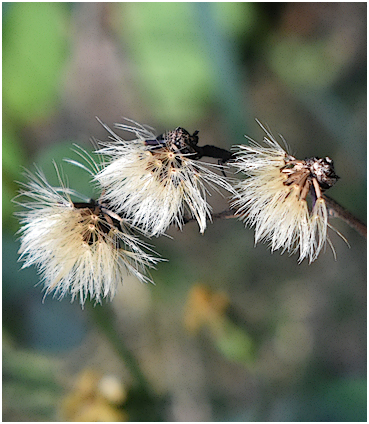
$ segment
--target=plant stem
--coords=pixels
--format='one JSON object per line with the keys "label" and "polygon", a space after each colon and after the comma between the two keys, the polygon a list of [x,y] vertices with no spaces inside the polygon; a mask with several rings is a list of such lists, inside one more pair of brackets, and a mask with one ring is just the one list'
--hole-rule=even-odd
{"label": "plant stem", "polygon": [[330,197],[323,195],[324,200],[325,199],[330,215],[333,217],[339,218],[345,222],[354,229],[365,238],[367,237],[367,229],[366,225],[343,207]]}
{"label": "plant stem", "polygon": [[136,359],[125,345],[117,330],[113,312],[109,303],[102,306],[98,305],[89,308],[95,322],[102,331],[118,354],[122,359],[124,363],[128,368],[132,376],[137,383],[141,391],[145,393],[149,397],[154,398],[155,396],[148,381],[142,372],[138,362]]}
{"label": "plant stem", "polygon": [[[341,219],[354,229],[361,235],[366,238],[367,236],[367,226],[361,220],[357,218],[338,203],[330,197],[323,195],[325,201],[330,215],[332,217]],[[219,213],[213,214],[212,219],[224,219],[237,218],[240,216],[235,215],[233,211],[228,209]],[[190,218],[187,222],[194,220],[194,218]]]}

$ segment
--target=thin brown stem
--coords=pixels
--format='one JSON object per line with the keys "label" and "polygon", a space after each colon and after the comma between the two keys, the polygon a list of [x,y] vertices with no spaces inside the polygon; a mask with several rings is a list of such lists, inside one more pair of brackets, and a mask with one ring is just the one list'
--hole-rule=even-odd
{"label": "thin brown stem", "polygon": [[[345,222],[354,229],[365,238],[367,237],[367,229],[366,225],[334,200],[326,195],[322,195],[325,201],[328,208],[328,211],[331,217],[339,218]],[[220,219],[225,219],[238,218],[241,216],[234,213],[234,211],[228,209],[218,213],[213,214],[212,217],[213,220]],[[195,218],[189,218],[184,222],[190,222],[195,220]]]}
{"label": "thin brown stem", "polygon": [[323,195],[324,200],[325,199],[328,210],[331,216],[334,217],[339,218],[345,222],[354,229],[360,234],[364,237],[367,237],[367,226],[361,221],[330,197]]}
{"label": "thin brown stem", "polygon": [[212,217],[213,220],[218,219],[225,219],[238,218],[239,216],[240,215],[236,215],[235,212],[229,209],[218,213],[213,214]]}

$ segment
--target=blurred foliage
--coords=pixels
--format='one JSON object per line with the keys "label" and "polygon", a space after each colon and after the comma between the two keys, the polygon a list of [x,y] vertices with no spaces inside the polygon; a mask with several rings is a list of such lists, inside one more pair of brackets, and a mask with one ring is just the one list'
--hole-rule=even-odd
{"label": "blurred foliage", "polygon": [[57,376],[59,369],[60,361],[30,350],[22,350],[15,348],[8,337],[3,335],[3,341],[2,345],[3,351],[2,361],[3,369],[3,419],[16,422],[29,421],[44,421],[55,420],[56,414],[55,406],[58,402],[62,392],[62,388],[58,381]]}
{"label": "blurred foliage", "polygon": [[[60,185],[55,167],[56,163],[62,179],[66,186],[75,190],[82,195],[88,198],[95,198],[99,195],[96,189],[96,184],[92,181],[92,177],[89,173],[73,163],[66,162],[66,160],[73,160],[79,162],[84,166],[91,169],[85,159],[77,153],[81,153],[86,159],[88,154],[92,154],[92,147],[86,148],[83,153],[78,149],[74,147],[72,141],[63,141],[40,153],[35,160],[35,164],[47,175],[48,181],[51,185],[56,186]],[[30,170],[34,173],[34,168]]]}
{"label": "blurred foliage", "polygon": [[128,416],[121,407],[126,400],[127,395],[126,390],[121,382],[115,376],[103,376],[96,372],[90,369],[85,369],[76,379],[74,389],[63,398],[60,408],[60,413],[63,420],[69,422],[117,422],[128,421]]}
{"label": "blurred foliage", "polygon": [[2,144],[2,179],[3,183],[2,188],[2,205],[3,225],[10,230],[16,231],[17,227],[17,223],[13,216],[15,209],[11,201],[17,189],[16,181],[20,180],[21,169],[20,164],[25,162],[25,153],[22,149],[19,138],[10,132],[8,127],[3,129]]}
{"label": "blurred foliage", "polygon": [[210,65],[206,60],[205,47],[201,43],[191,8],[191,5],[184,3],[144,3],[132,4],[121,4],[125,12],[125,24],[120,27],[123,40],[128,40],[139,73],[138,80],[143,85],[137,89],[147,96],[148,105],[163,122],[173,125],[177,122],[185,122],[192,121],[204,115],[204,99],[209,98],[214,88]]}
{"label": "blurred foliage", "polygon": [[226,293],[220,291],[213,293],[210,288],[200,284],[194,284],[189,293],[184,318],[184,325],[189,332],[196,334],[204,327],[208,329],[214,344],[221,354],[231,361],[240,362],[249,367],[252,363],[255,349],[253,341],[249,335],[244,331],[236,326],[226,315],[226,310],[231,303]]}
{"label": "blurred foliage", "polygon": [[61,76],[62,66],[67,56],[67,3],[17,3],[8,6],[3,29],[3,105],[7,115],[11,114],[12,118],[17,120],[18,124],[23,125],[35,119],[39,119],[49,115],[50,111],[57,108],[58,88]]}
{"label": "blurred foliage", "polygon": [[[16,208],[11,201],[22,178],[22,166],[34,172],[34,163],[42,169],[52,184],[57,184],[53,160],[59,166],[69,186],[88,197],[97,195],[88,173],[62,161],[79,157],[70,150],[76,142],[92,152],[93,146],[85,147],[90,137],[107,138],[93,117],[102,115],[109,126],[123,115],[157,127],[159,133],[178,125],[200,132],[200,142],[226,148],[244,142],[243,133],[261,141],[263,134],[252,121],[256,117],[284,136],[296,157],[331,155],[341,179],[330,195],[364,220],[366,215],[366,5],[362,3],[218,3],[3,3],[3,325],[8,336],[3,343],[3,419],[7,421],[49,421],[65,419],[160,421],[366,421],[366,242],[343,224],[333,223],[350,240],[350,250],[332,234],[338,258],[336,263],[328,250],[314,265],[296,264],[295,258],[270,254],[265,245],[253,247],[253,232],[242,228],[242,223],[229,219],[212,223],[202,238],[192,222],[181,232],[170,230],[174,240],[163,238],[149,241],[169,260],[152,273],[157,286],[140,286],[128,279],[112,304],[81,311],[78,304],[49,298],[43,302],[36,269],[19,270],[14,232],[19,226],[13,215]],[[108,374],[113,376],[127,398],[114,401],[101,391],[100,383]],[[209,199],[215,211],[225,209],[226,202],[215,195]]]}
{"label": "blurred foliage", "polygon": [[347,421],[363,422],[367,421],[367,383],[365,378],[361,379],[354,378],[350,379],[338,379],[319,382],[310,395],[304,395],[304,402],[300,406],[300,410],[297,415],[296,420],[300,421],[304,420],[308,421],[349,422]]}

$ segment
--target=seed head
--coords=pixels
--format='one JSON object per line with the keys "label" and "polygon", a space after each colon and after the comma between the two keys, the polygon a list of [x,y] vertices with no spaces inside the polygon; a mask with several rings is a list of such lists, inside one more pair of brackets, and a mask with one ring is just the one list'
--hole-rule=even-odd
{"label": "seed head", "polygon": [[310,263],[315,260],[327,241],[334,250],[327,235],[328,219],[327,207],[322,192],[332,186],[339,178],[335,173],[332,159],[327,157],[323,159],[313,158],[298,160],[289,154],[277,143],[272,134],[260,124],[268,136],[264,137],[265,147],[251,140],[248,146],[243,145],[239,146],[234,165],[238,170],[246,175],[246,179],[236,184],[237,195],[233,198],[233,207],[237,208],[237,214],[248,224],[255,227],[255,243],[261,241],[269,243],[272,251],[280,249],[291,254],[300,251],[299,262],[308,257]]}
{"label": "seed head", "polygon": [[127,141],[121,138],[105,126],[111,135],[112,141],[102,144],[103,148],[96,152],[107,158],[107,166],[98,173],[95,178],[101,186],[103,193],[102,199],[118,212],[130,219],[133,225],[137,226],[148,236],[157,236],[164,233],[171,224],[176,224],[181,228],[183,224],[185,212],[196,219],[199,225],[201,234],[205,231],[207,218],[211,219],[211,208],[206,199],[209,187],[217,190],[219,186],[232,192],[232,186],[221,176],[215,173],[210,169],[218,166],[196,160],[194,146],[197,142],[197,133],[191,136],[187,131],[179,127],[158,137],[146,128],[136,124],[137,126],[117,125],[118,128],[134,133],[138,139]]}
{"label": "seed head", "polygon": [[118,284],[122,282],[127,272],[134,275],[143,282],[152,282],[146,271],[146,267],[152,267],[160,260],[143,251],[147,247],[133,235],[120,217],[107,209],[98,202],[91,200],[85,203],[72,202],[70,195],[77,196],[75,192],[65,187],[60,180],[61,187],[55,188],[50,185],[41,171],[37,170],[35,175],[27,171],[28,182],[22,184],[22,189],[14,202],[26,209],[16,214],[20,217],[21,228],[20,232],[21,236],[20,259],[24,261],[23,268],[35,265],[41,275],[45,290],[45,295],[54,292],[54,296],[63,297],[69,292],[72,296],[72,301],[79,295],[82,307],[88,295],[98,303],[105,297],[113,298]]}

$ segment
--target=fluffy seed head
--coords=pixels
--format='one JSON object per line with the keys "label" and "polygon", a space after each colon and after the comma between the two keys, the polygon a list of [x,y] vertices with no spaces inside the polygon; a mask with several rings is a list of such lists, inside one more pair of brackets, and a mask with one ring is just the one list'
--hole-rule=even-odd
{"label": "fluffy seed head", "polygon": [[196,139],[196,132],[192,137],[187,131],[180,127],[161,136],[157,137],[145,127],[135,124],[137,126],[117,125],[118,128],[134,133],[138,139],[130,141],[125,141],[105,126],[111,135],[111,142],[101,143],[104,147],[97,152],[107,158],[108,165],[98,173],[95,178],[103,189],[103,199],[115,210],[128,218],[146,234],[150,236],[163,234],[170,225],[174,223],[181,228],[185,211],[197,220],[202,234],[205,230],[207,218],[211,219],[211,208],[206,199],[209,186],[215,189],[221,187],[232,192],[232,186],[221,176],[212,171],[217,165],[207,164],[194,159],[194,152],[191,148],[191,142]]}
{"label": "fluffy seed head", "polygon": [[78,194],[63,186],[56,188],[50,186],[41,170],[34,175],[27,171],[28,182],[23,184],[23,188],[15,200],[17,204],[22,206],[25,210],[16,214],[20,216],[21,232],[20,260],[25,261],[23,268],[35,265],[42,276],[46,295],[52,292],[60,298],[70,292],[73,300],[78,294],[83,307],[87,297],[94,298],[97,302],[106,297],[113,298],[118,284],[122,282],[127,272],[134,275],[143,282],[152,282],[147,274],[146,267],[153,267],[159,260],[144,251],[145,245],[130,233],[119,216],[113,213],[97,202],[73,203],[70,196]]}
{"label": "fluffy seed head", "polygon": [[251,140],[248,146],[242,145],[238,147],[237,158],[233,164],[238,170],[246,175],[246,179],[236,184],[237,195],[234,197],[232,206],[237,208],[237,214],[248,224],[255,227],[255,243],[261,241],[269,243],[272,251],[281,249],[282,253],[286,251],[292,254],[300,251],[299,262],[306,258],[311,262],[315,260],[327,241],[333,248],[327,235],[328,215],[326,206],[322,191],[330,187],[337,181],[338,177],[334,172],[333,161],[328,157],[324,159],[312,158],[304,160],[298,160],[289,154],[279,145],[270,132],[260,124],[268,136],[264,137],[265,147]]}

